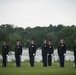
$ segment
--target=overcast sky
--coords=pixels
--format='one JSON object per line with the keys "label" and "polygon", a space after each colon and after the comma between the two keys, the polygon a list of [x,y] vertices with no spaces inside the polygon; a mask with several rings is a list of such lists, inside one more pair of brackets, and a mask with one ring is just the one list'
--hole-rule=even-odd
{"label": "overcast sky", "polygon": [[0,25],[3,24],[14,24],[15,26],[27,28],[26,27],[45,26],[49,26],[49,24],[58,25],[58,24],[69,25],[74,25],[72,24],[76,25],[76,0],[0,0]]}

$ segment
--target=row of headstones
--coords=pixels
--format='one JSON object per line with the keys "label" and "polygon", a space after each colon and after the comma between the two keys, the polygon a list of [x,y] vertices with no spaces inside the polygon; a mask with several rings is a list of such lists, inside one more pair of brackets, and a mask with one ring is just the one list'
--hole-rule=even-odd
{"label": "row of headstones", "polygon": [[[68,61],[74,61],[74,57],[73,52],[69,51],[67,51],[65,56],[65,60]],[[29,58],[28,50],[23,50],[23,52],[21,58],[22,63],[23,62],[30,59]],[[36,62],[40,62],[42,59],[41,50],[37,50],[36,54],[35,59]],[[52,57],[52,62],[57,61],[59,60],[58,53],[57,55],[57,50],[54,50],[54,53]],[[8,62],[12,62],[10,61],[15,60],[14,53],[15,52],[11,52],[10,54],[9,52],[8,61]],[[2,55],[0,55],[0,59],[2,59]]]}

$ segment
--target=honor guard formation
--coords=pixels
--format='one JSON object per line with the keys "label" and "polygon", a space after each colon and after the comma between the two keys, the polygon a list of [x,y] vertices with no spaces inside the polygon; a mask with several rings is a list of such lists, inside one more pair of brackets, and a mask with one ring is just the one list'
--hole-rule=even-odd
{"label": "honor guard formation", "polygon": [[[41,47],[42,55],[42,65],[43,67],[52,66],[52,58],[54,50],[54,47],[51,40],[46,41],[48,40],[45,38],[44,37],[43,42]],[[59,66],[60,67],[64,67],[65,63],[64,65],[65,60],[63,59],[65,59],[66,51],[66,42],[65,44],[64,39],[60,39],[60,42],[59,42],[57,50],[59,59],[58,58]],[[29,54],[29,59],[30,67],[34,67],[35,66],[34,63],[34,59],[36,54],[36,50],[37,50],[36,44],[34,39],[31,39],[31,41],[29,45],[29,52],[28,50]],[[16,67],[20,67],[21,63],[22,48],[22,46],[19,39],[18,41],[17,39],[16,44],[14,49],[15,55],[15,61]],[[3,42],[2,51],[2,62],[1,66],[4,67],[8,66],[7,65],[7,61],[8,63],[7,59],[9,54],[8,55],[9,50],[9,46],[6,41]],[[73,48],[74,56],[74,63],[73,67],[76,67],[76,39],[75,39]]]}

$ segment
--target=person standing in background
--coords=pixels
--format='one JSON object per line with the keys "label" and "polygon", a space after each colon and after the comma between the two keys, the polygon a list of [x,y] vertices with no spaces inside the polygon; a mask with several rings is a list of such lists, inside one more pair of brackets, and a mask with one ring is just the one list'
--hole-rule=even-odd
{"label": "person standing in background", "polygon": [[34,59],[36,51],[36,45],[34,41],[34,39],[32,39],[30,44],[29,47],[29,53],[30,65],[32,67],[34,67]]}
{"label": "person standing in background", "polygon": [[75,39],[73,48],[74,54],[74,63],[73,67],[76,67],[76,39]]}
{"label": "person standing in background", "polygon": [[49,39],[48,44],[48,53],[47,51],[48,55],[47,53],[48,59],[48,66],[52,66],[52,58],[54,50],[54,48],[51,41]]}
{"label": "person standing in background", "polygon": [[66,53],[66,44],[64,43],[64,39],[60,39],[60,42],[58,46],[58,53],[60,65],[60,67],[64,67],[64,57]]}
{"label": "person standing in background", "polygon": [[16,66],[16,67],[20,67],[21,60],[22,50],[22,46],[20,45],[20,41],[18,40],[16,41],[15,54]]}
{"label": "person standing in background", "polygon": [[4,41],[2,48],[2,55],[3,59],[2,63],[2,67],[6,67],[7,65],[7,60],[9,49],[9,47],[6,41]]}
{"label": "person standing in background", "polygon": [[47,67],[47,54],[48,46],[46,38],[43,39],[42,50],[42,59],[43,67]]}

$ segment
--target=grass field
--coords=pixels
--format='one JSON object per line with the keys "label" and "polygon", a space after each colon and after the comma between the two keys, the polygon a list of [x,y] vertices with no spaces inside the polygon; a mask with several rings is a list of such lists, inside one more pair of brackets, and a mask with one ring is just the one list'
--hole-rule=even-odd
{"label": "grass field", "polygon": [[74,68],[72,67],[73,63],[71,62],[65,62],[65,67],[63,68],[58,67],[58,62],[54,62],[53,65],[54,66],[48,67],[43,67],[42,68],[41,63],[35,63],[35,67],[29,67],[29,63],[27,62],[21,63],[21,67],[16,67],[14,66],[14,62],[8,63],[8,66],[6,67],[0,67],[0,75],[76,75],[76,68]]}

